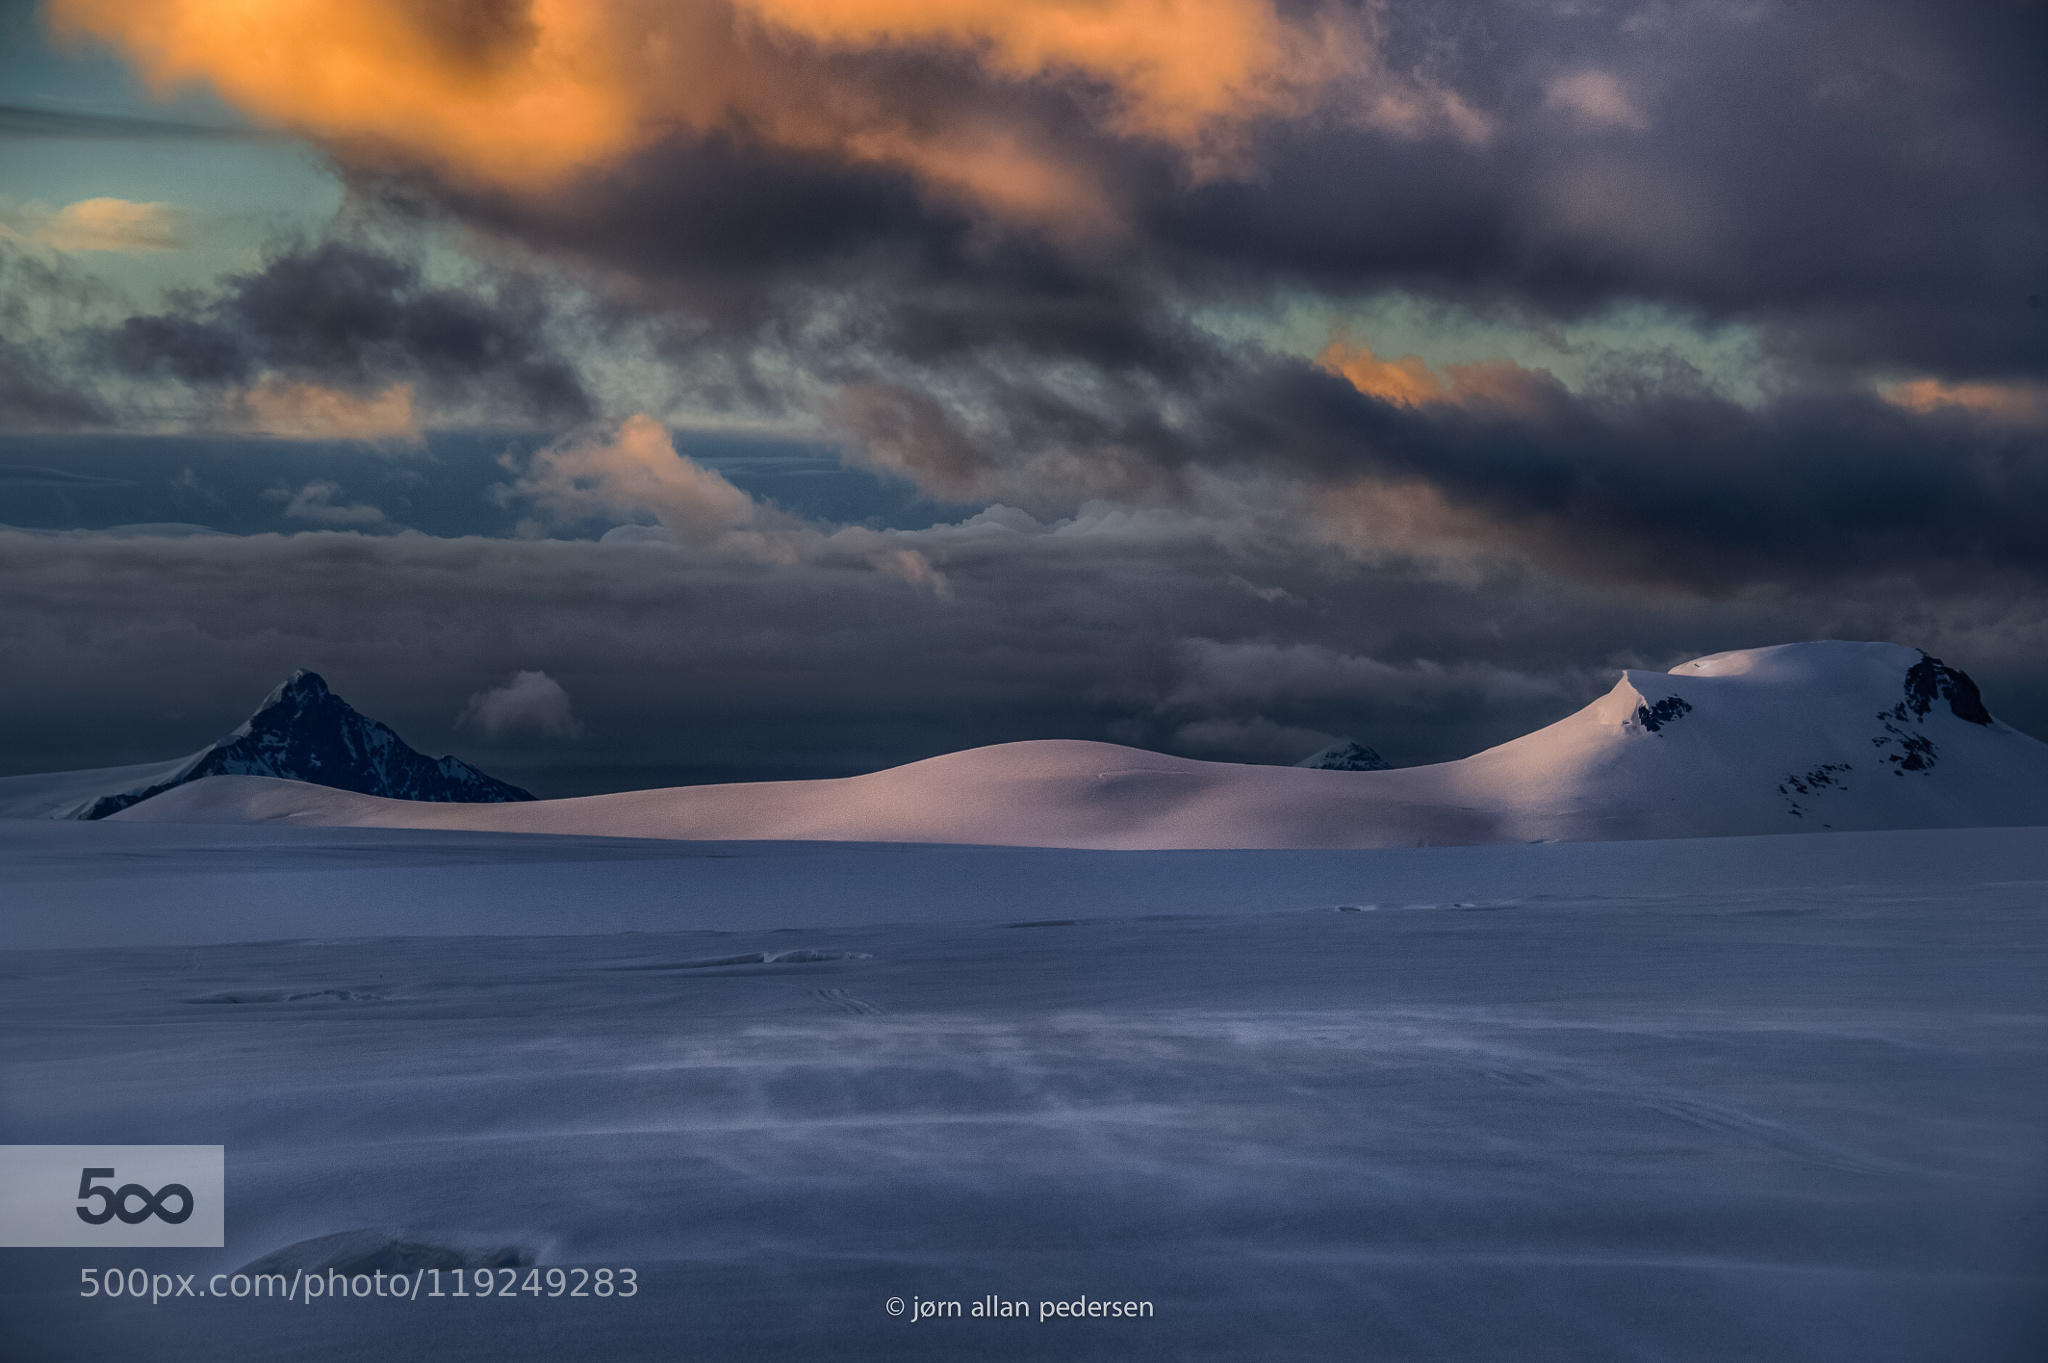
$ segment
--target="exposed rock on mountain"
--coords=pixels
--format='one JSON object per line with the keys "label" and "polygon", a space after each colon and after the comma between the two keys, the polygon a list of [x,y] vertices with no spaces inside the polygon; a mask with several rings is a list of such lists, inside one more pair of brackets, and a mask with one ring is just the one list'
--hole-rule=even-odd
{"label": "exposed rock on mountain", "polygon": [[[273,777],[362,794],[409,801],[492,803],[533,800],[532,794],[497,779],[450,755],[432,759],[408,746],[392,729],[360,713],[330,690],[320,675],[301,669],[274,690],[239,728],[186,759],[144,771],[144,780],[87,795],[54,814],[85,819],[104,818],[181,785],[207,777],[231,775]],[[130,775],[137,769],[110,769],[110,775]]]}
{"label": "exposed rock on mountain", "polygon": [[1307,769],[1354,771],[1375,771],[1391,769],[1391,765],[1376,750],[1349,739],[1325,748],[1293,765]]}

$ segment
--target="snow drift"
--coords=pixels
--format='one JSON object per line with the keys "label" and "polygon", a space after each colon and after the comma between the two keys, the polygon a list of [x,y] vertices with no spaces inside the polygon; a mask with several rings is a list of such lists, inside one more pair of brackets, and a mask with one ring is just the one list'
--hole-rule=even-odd
{"label": "snow drift", "polygon": [[120,813],[117,818],[207,822],[283,821],[324,826],[403,827],[692,839],[767,839],[961,843],[1113,849],[1363,847],[1690,837],[1843,829],[2048,825],[2048,747],[1992,718],[1969,677],[1916,650],[1891,644],[1820,642],[1709,655],[1663,673],[1629,670],[1606,696],[1551,726],[1457,762],[1385,771],[1334,771],[1203,762],[1088,741],[1033,741],[968,750],[854,778],[692,787],[502,805],[419,804],[243,775],[193,781]]}

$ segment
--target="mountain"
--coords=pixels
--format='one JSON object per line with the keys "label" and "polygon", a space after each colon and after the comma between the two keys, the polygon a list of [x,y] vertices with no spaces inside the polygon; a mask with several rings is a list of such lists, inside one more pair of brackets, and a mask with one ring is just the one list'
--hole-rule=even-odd
{"label": "mountain", "polygon": [[454,757],[429,758],[410,747],[390,728],[361,714],[331,690],[318,674],[300,669],[269,694],[244,724],[198,753],[166,763],[0,780],[0,812],[99,820],[190,782],[221,776],[268,777],[402,801],[499,803],[532,801],[532,794],[492,777]]}
{"label": "mountain", "polygon": [[675,788],[511,805],[421,805],[254,777],[217,777],[185,784],[116,817],[210,822],[281,821],[313,825],[416,827],[693,839],[789,839],[1000,844],[1112,849],[1356,847],[1663,838],[1848,829],[2048,825],[2048,746],[1995,721],[1969,677],[1913,648],[1829,641],[1715,654],[1664,672],[1629,670],[1603,698],[1543,729],[1456,762],[1379,771],[1335,771],[1194,761],[1107,744],[1061,740],[1014,743],[960,752],[854,778]]}
{"label": "mountain", "polygon": [[1323,749],[1292,765],[1299,768],[1319,770],[1368,771],[1388,770],[1392,767],[1376,750],[1352,740],[1346,739]]}

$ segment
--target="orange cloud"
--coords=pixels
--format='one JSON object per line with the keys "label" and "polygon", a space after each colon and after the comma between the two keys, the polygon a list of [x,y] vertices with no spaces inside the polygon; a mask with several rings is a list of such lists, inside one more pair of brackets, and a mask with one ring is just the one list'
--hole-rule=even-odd
{"label": "orange cloud", "polygon": [[1529,417],[1541,414],[1561,388],[1548,371],[1527,368],[1506,360],[1445,366],[1445,376],[1438,375],[1421,357],[1413,354],[1390,360],[1379,357],[1365,344],[1340,337],[1331,341],[1317,357],[1317,364],[1351,382],[1361,393],[1379,400],[1405,406],[1448,404],[1505,408]]}
{"label": "orange cloud", "polygon": [[420,148],[494,178],[513,180],[552,175],[623,148],[633,139],[633,100],[625,83],[605,78],[630,55],[611,48],[619,38],[601,5],[539,0],[526,33],[512,34],[500,50],[474,55],[426,21],[427,6],[411,7],[393,0],[256,0],[186,0],[164,5],[138,5],[129,0],[52,0],[49,17],[58,34],[98,38],[124,50],[159,94],[202,82],[259,119],[316,134]]}
{"label": "orange cloud", "polygon": [[1361,57],[1355,38],[1331,27],[1307,28],[1284,20],[1270,0],[744,0],[745,9],[757,19],[827,45],[851,48],[909,44],[948,45],[978,52],[990,69],[1021,80],[1070,71],[1099,81],[1117,91],[1126,127],[1178,142],[1193,143],[1215,121],[1299,105],[1312,90]]}
{"label": "orange cloud", "polygon": [[66,252],[118,252],[137,253],[173,250],[181,245],[178,211],[166,203],[132,201],[110,197],[98,197],[79,201],[53,211],[41,204],[29,205],[18,217],[25,229],[17,231],[0,224],[0,235],[22,238]]}
{"label": "orange cloud", "polygon": [[610,436],[591,435],[563,440],[536,453],[522,477],[503,491],[505,496],[530,502],[539,511],[554,519],[570,521],[595,514],[626,516],[648,511],[681,543],[701,547],[764,522],[764,509],[715,470],[709,469],[677,451],[665,426],[650,416],[637,413],[623,421]]}
{"label": "orange cloud", "polygon": [[1891,404],[1926,416],[1944,410],[1964,413],[1994,424],[2033,429],[2048,427],[2048,385],[2015,382],[2007,383],[1985,381],[1952,383],[1931,377],[1895,383],[1881,390],[1881,396]]}
{"label": "orange cloud", "polygon": [[1394,361],[1380,358],[1367,345],[1333,339],[1319,355],[1317,362],[1324,368],[1349,380],[1361,393],[1385,401],[1412,406],[1448,400],[1449,387],[1431,370],[1420,356],[1410,354]]}
{"label": "orange cloud", "polygon": [[[611,432],[593,431],[566,438],[536,452],[523,466],[507,458],[515,479],[492,490],[500,505],[526,504],[536,514],[520,521],[520,533],[539,537],[552,526],[600,518],[626,518],[629,523],[606,534],[610,542],[655,542],[763,566],[787,566],[804,562],[839,562],[858,565],[940,598],[951,596],[951,583],[925,552],[904,542],[901,534],[848,525],[828,535],[768,502],[758,501],[718,473],[677,450],[666,426],[643,412],[628,417]],[[643,516],[651,516],[661,528],[638,534]]]}
{"label": "orange cloud", "polygon": [[1214,169],[1247,120],[1305,112],[1343,81],[1360,87],[1346,102],[1357,119],[1409,134],[1440,123],[1468,136],[1483,126],[1454,96],[1379,67],[1373,46],[1376,8],[1319,15],[1269,0],[533,0],[497,6],[427,4],[404,0],[188,0],[143,6],[131,0],[49,0],[57,32],[119,47],[159,92],[204,83],[257,119],[361,151],[388,148],[491,183],[537,191],[630,154],[675,129],[700,133],[737,126],[782,146],[905,167],[933,186],[1006,214],[1103,219],[1114,196],[1071,154],[1021,126],[963,126],[957,110],[920,107],[916,90],[832,57],[880,49],[949,49],[970,57],[996,80],[1080,79],[1107,92],[1106,128],[1180,147],[1199,168]]}
{"label": "orange cloud", "polygon": [[251,433],[295,439],[414,443],[421,439],[414,413],[412,384],[394,384],[375,394],[359,395],[311,383],[287,381],[271,375],[234,398],[230,423]]}

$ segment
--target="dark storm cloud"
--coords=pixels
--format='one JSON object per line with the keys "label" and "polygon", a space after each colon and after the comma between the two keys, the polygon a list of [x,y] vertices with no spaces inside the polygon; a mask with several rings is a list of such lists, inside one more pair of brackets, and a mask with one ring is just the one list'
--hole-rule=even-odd
{"label": "dark storm cloud", "polygon": [[[1357,736],[1402,763],[1457,757],[1555,719],[1607,689],[1621,666],[1663,666],[1716,649],[1810,637],[1899,638],[1970,668],[1999,717],[2038,731],[2048,719],[2048,697],[2033,661],[2048,642],[2048,611],[1990,573],[1942,593],[1883,577],[1841,589],[1674,603],[1511,572],[1474,576],[1395,557],[1343,571],[1299,549],[1283,519],[1249,542],[1239,528],[1182,514],[1105,512],[1054,530],[1009,512],[903,537],[947,574],[952,594],[940,597],[889,576],[818,557],[777,566],[661,545],[339,534],[174,537],[0,533],[0,623],[14,664],[0,673],[0,751],[17,770],[168,757],[213,739],[293,667],[309,666],[420,747],[454,751],[545,793],[691,780],[850,773],[986,742],[1049,737],[1099,738],[1214,757],[1293,761],[1328,736]],[[470,697],[521,671],[543,671],[565,690],[586,730],[575,753],[492,745],[456,727]]]}
{"label": "dark storm cloud", "polygon": [[[449,173],[432,155],[403,152],[392,139],[332,139],[345,171],[364,194],[429,216],[443,215],[627,281],[612,292],[618,308],[658,316],[681,351],[737,364],[761,400],[778,368],[841,383],[904,383],[903,366],[924,367],[923,387],[944,387],[947,368],[1053,362],[1158,386],[1158,397],[1208,389],[1231,360],[1174,319],[1203,302],[1257,302],[1300,287],[1356,298],[1394,290],[1540,326],[1646,302],[1706,327],[1734,321],[1761,327],[1779,380],[1812,365],[1969,377],[2041,378],[2048,312],[2033,306],[2048,250],[2048,110],[2031,56],[2048,44],[2040,5],[1630,3],[1453,5],[1408,1],[1352,11],[1381,66],[1456,92],[1483,122],[1418,118],[1402,129],[1336,101],[1318,116],[1250,118],[1239,155],[1199,172],[1172,141],[1130,135],[1087,82],[1001,80],[972,60],[918,44],[829,51],[794,42],[738,47],[708,6],[703,17],[732,63],[767,61],[758,78],[815,96],[819,115],[866,100],[914,128],[1001,127],[1102,190],[1113,227],[1069,232],[934,189],[924,160],[854,154],[828,137],[804,146],[743,115],[632,147],[540,189],[505,176]],[[455,66],[511,61],[534,39],[526,6],[495,2],[431,7],[417,18]],[[122,354],[204,377],[250,361],[219,329],[166,318],[134,323]],[[347,369],[360,357],[331,350],[301,358]]]}
{"label": "dark storm cloud", "polygon": [[1279,365],[1218,416],[1217,449],[1257,449],[1275,466],[1299,468],[1326,485],[1357,477],[1428,486],[1454,509],[1474,513],[1474,537],[1501,535],[1556,566],[1593,574],[1717,590],[1752,582],[1835,579],[1912,569],[1997,568],[2048,583],[2043,507],[2048,507],[2048,436],[2040,428],[2015,430],[1959,412],[1913,414],[1863,393],[1794,394],[1754,410],[1707,394],[1655,393],[1622,402],[1578,397],[1553,387],[1539,405],[1444,403],[1413,407],[1375,400],[1335,375],[1304,365]]}
{"label": "dark storm cloud", "polygon": [[954,204],[925,197],[905,170],[768,147],[728,133],[707,139],[666,141],[559,194],[529,195],[472,183],[442,183],[415,169],[399,174],[356,166],[358,189],[390,209],[421,216],[444,212],[548,255],[630,274],[635,286],[623,306],[675,316],[678,340],[709,347],[759,344],[801,349],[806,364],[828,368],[852,347],[914,362],[939,362],[996,348],[1115,369],[1136,366],[1180,370],[1188,350],[1167,317],[1173,304],[1142,243],[1102,241],[1076,251],[1034,232],[1003,229]]}
{"label": "dark storm cloud", "polygon": [[0,241],[0,427],[11,429],[65,429],[104,420],[106,414],[89,369],[76,363],[67,337],[50,334],[52,316],[87,305],[89,289],[64,271]]}
{"label": "dark storm cloud", "polygon": [[397,382],[417,382],[451,403],[469,403],[484,395],[510,403],[518,415],[562,424],[587,418],[591,404],[573,367],[550,347],[543,334],[547,309],[538,294],[511,281],[487,291],[436,286],[414,264],[360,244],[335,240],[284,251],[253,272],[228,276],[210,293],[181,295],[162,313],[132,316],[104,332],[103,352],[121,372],[139,378],[162,378],[203,389],[229,388],[271,375],[362,393]]}
{"label": "dark storm cloud", "polygon": [[1404,144],[1325,125],[1277,125],[1260,145],[1255,178],[1225,179],[1145,201],[1147,229],[1191,269],[1231,269],[1258,280],[1280,272],[1334,288],[1398,287],[1460,300],[1515,301],[1568,317],[1619,299],[1650,299],[1706,317],[1769,323],[1789,352],[1850,363],[1898,363],[1945,373],[2040,373],[2048,328],[2024,300],[2040,290],[2048,246],[2048,108],[2037,55],[2048,48],[2048,9],[2032,4],[1575,5],[1576,17],[1511,4],[1466,8],[1457,77],[1500,121],[1486,146],[1463,150],[1443,140]]}
{"label": "dark storm cloud", "polygon": [[86,425],[104,417],[104,410],[91,394],[51,365],[34,350],[0,336],[0,424],[22,428],[65,428]]}
{"label": "dark storm cloud", "polygon": [[[1025,126],[1112,186],[1126,231],[1076,246],[922,192],[905,167],[773,148],[735,131],[673,140],[588,172],[570,193],[536,194],[410,168],[412,197],[514,237],[625,269],[660,286],[664,305],[757,325],[766,314],[808,316],[854,279],[904,284],[901,317],[878,324],[882,344],[895,322],[909,351],[921,342],[1055,344],[1066,325],[1082,358],[1129,352],[1144,340],[1106,322],[1176,299],[1260,295],[1283,283],[1357,294],[1393,289],[1475,306],[1524,308],[1532,319],[1584,317],[1618,302],[1654,302],[1703,321],[1761,324],[1786,362],[1900,366],[1948,376],[2039,374],[2048,344],[2048,314],[2031,307],[2048,255],[2048,107],[2034,54],[2048,48],[2048,12],[2033,4],[1604,5],[1553,9],[1506,3],[1450,9],[1404,3],[1386,11],[1386,47],[1396,60],[1433,58],[1439,75],[1492,117],[1492,134],[1478,141],[1443,126],[1405,137],[1331,117],[1265,122],[1238,166],[1194,179],[1170,148],[1105,134],[1058,99],[966,85],[953,67],[918,87],[935,120],[996,116]],[[354,167],[372,181],[386,172],[361,158]]]}
{"label": "dark storm cloud", "polygon": [[[1911,411],[1859,388],[1790,393],[1751,407],[1679,383],[1577,395],[1537,372],[1501,365],[1434,400],[1413,405],[1368,394],[1331,370],[1296,360],[1209,355],[1210,386],[1163,409],[1145,385],[1099,386],[1077,396],[1026,371],[972,375],[972,400],[947,406],[914,389],[880,384],[853,390],[838,411],[864,459],[954,497],[1032,501],[1033,491],[1064,482],[1073,498],[1189,496],[1203,474],[1282,479],[1302,490],[1304,523],[1336,539],[1384,545],[1391,535],[1474,551],[1515,551],[1569,575],[1716,592],[1751,584],[1842,580],[1873,573],[2008,570],[2048,583],[2048,409],[2020,425],[1958,407]],[[1417,527],[1411,492],[1427,492],[1426,523]]]}
{"label": "dark storm cloud", "polygon": [[[947,499],[1078,518],[1061,533],[986,523],[888,542],[920,556],[900,577],[805,550],[782,564],[627,546],[322,536],[140,545],[42,539],[14,550],[31,601],[14,628],[50,658],[44,687],[76,688],[87,666],[54,622],[103,611],[122,668],[227,639],[190,683],[192,706],[311,664],[430,743],[467,697],[520,671],[544,671],[572,696],[595,761],[728,776],[857,769],[983,741],[1068,734],[1271,758],[1315,733],[1355,736],[1405,760],[1453,756],[1562,714],[1613,666],[1813,636],[1888,637],[1931,647],[2010,687],[2017,719],[2048,714],[2038,663],[2048,562],[2048,281],[2046,9],[2029,3],[1402,2],[1348,9],[1373,36],[1375,71],[1321,99],[1236,110],[1222,151],[1131,122],[1144,69],[1002,66],[1008,6],[976,6],[978,46],[750,39],[724,4],[662,6],[687,42],[550,87],[569,107],[644,114],[659,135],[573,140],[531,176],[521,150],[546,139],[482,72],[517,69],[536,11],[513,3],[421,9],[439,55],[401,69],[393,95],[418,104],[418,137],[377,108],[304,107],[235,59],[223,68],[331,151],[355,198],[431,229],[452,223],[658,341],[682,410],[732,406],[824,423],[856,461]],[[399,249],[338,242],[301,250],[110,332],[103,354],[125,373],[225,392],[271,372],[360,393],[407,381],[450,398],[481,383],[540,426],[578,423],[592,405],[519,284],[432,285]],[[1282,309],[1305,298],[1330,313],[1395,297],[1461,324],[1552,336],[1635,310],[1692,339],[1754,334],[1757,369],[1717,385],[1676,354],[1628,355],[1574,387],[1511,365],[1351,379],[1275,348]],[[592,3],[593,22],[638,35],[657,11]],[[646,521],[622,493],[604,515]],[[1057,192],[1004,198],[1039,175]],[[373,24],[358,52],[391,49]]]}
{"label": "dark storm cloud", "polygon": [[[771,147],[738,130],[659,143],[551,195],[353,161],[359,184],[418,214],[446,213],[556,258],[623,272],[636,283],[624,304],[667,318],[678,363],[735,358],[768,401],[799,402],[764,374],[799,375],[837,390],[825,411],[865,460],[949,497],[998,496],[1053,511],[1093,496],[1174,497],[1202,471],[1300,479],[1313,495],[1373,483],[1426,489],[1448,509],[1452,539],[1506,542],[1561,570],[1719,591],[1750,583],[1987,566],[2041,575],[2048,465],[2040,425],[1981,420],[1959,407],[1906,411],[1871,394],[1893,376],[2048,383],[2048,311],[2036,306],[2048,253],[2048,105],[2028,55],[2048,48],[2048,12],[2035,5],[1396,5],[1387,12],[1385,60],[1428,70],[1492,119],[1484,140],[1441,125],[1403,136],[1329,117],[1263,123],[1242,166],[1195,178],[1171,150],[1076,120],[1056,92],[977,89],[958,67],[925,67],[929,102],[955,116],[999,106],[1115,185],[1123,229],[1071,239],[932,195],[906,167]],[[1712,397],[1678,365],[1523,407],[1378,402],[1313,366],[1211,335],[1188,319],[1202,303],[1255,304],[1287,288],[1361,297],[1393,290],[1536,328],[1645,303],[1704,327],[1740,322],[1761,330],[1764,398],[1749,407]]]}

